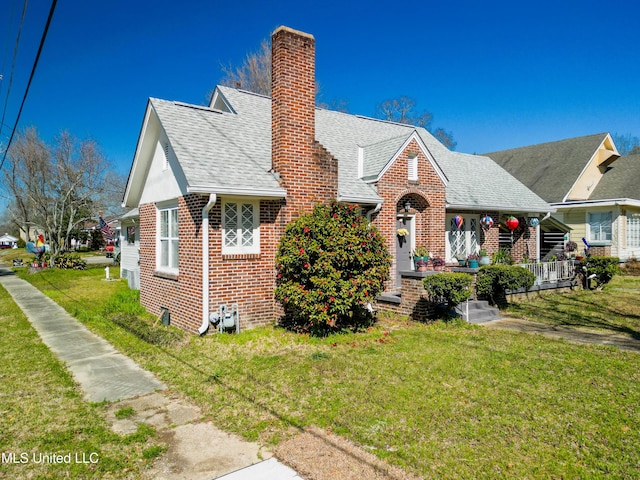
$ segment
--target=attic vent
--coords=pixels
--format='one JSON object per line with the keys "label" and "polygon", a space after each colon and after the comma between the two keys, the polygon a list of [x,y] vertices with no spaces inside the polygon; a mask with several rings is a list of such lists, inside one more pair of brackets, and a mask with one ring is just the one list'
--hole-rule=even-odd
{"label": "attic vent", "polygon": [[167,170],[169,167],[169,146],[168,142],[164,142],[162,146],[163,146],[164,157],[163,166],[163,170]]}
{"label": "attic vent", "polygon": [[418,156],[414,153],[410,153],[408,156],[408,180],[413,181],[418,180]]}

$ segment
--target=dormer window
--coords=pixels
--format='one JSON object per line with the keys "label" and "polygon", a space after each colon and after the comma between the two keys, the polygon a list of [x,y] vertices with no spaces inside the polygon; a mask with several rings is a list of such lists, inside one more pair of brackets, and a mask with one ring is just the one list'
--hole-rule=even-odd
{"label": "dormer window", "polygon": [[418,155],[415,153],[410,153],[408,156],[408,181],[418,181]]}

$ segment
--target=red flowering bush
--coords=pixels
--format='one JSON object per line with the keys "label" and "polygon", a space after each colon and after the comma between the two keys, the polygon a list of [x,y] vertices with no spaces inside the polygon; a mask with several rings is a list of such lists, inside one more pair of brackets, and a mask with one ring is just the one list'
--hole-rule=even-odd
{"label": "red flowering bush", "polygon": [[370,324],[373,318],[367,307],[383,289],[383,283],[389,276],[390,258],[384,240],[379,231],[360,215],[360,209],[356,206],[333,202],[329,205],[320,204],[315,207],[313,212],[300,217],[288,225],[280,242],[276,257],[277,279],[275,297],[284,306],[285,316],[282,323],[285,327],[318,335],[323,335],[343,329],[355,329]]}

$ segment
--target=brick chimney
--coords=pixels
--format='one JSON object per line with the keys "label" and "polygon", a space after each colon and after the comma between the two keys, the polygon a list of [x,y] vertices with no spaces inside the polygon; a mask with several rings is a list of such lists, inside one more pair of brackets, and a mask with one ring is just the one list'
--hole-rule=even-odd
{"label": "brick chimney", "polygon": [[280,177],[281,183],[287,192],[287,196],[285,216],[288,220],[312,209],[314,204],[337,198],[337,161],[315,139],[315,40],[313,35],[282,26],[272,33],[272,168]]}

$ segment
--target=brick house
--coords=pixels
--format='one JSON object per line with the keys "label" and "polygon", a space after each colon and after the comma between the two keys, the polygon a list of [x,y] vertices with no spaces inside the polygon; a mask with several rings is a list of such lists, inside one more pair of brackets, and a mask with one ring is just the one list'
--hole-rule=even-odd
{"label": "brick house", "polygon": [[[317,203],[333,199],[361,205],[364,214],[383,232],[394,259],[388,289],[399,288],[399,271],[412,269],[411,252],[416,245],[427,245],[432,255],[454,260],[455,254],[475,252],[481,246],[493,252],[499,245],[499,223],[507,213],[525,218],[544,216],[551,207],[488,157],[450,152],[424,129],[315,107],[315,37],[281,26],[272,35],[273,75],[272,98],[218,85],[208,107],[151,98],[148,103],[124,197],[123,206],[139,208],[140,302],[152,313],[158,314],[162,306],[171,312],[171,322],[189,331],[205,332],[209,325],[208,316],[219,304],[238,303],[244,328],[273,322],[280,310],[273,297],[276,247],[287,223]],[[525,227],[515,234],[513,245],[515,255],[536,257],[536,228]],[[492,229],[480,229],[481,215],[491,215],[496,221]],[[466,218],[461,229],[451,225],[455,214]],[[403,227],[410,233],[400,242],[396,231]]]}

